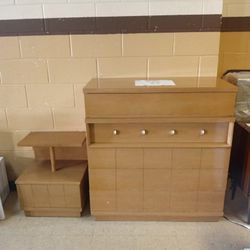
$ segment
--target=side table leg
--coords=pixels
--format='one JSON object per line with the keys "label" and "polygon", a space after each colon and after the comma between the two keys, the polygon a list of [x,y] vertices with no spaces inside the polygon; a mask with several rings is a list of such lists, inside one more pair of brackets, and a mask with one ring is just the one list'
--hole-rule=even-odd
{"label": "side table leg", "polygon": [[51,164],[51,168],[52,172],[55,172],[56,171],[55,156],[55,151],[54,147],[49,147],[50,158]]}

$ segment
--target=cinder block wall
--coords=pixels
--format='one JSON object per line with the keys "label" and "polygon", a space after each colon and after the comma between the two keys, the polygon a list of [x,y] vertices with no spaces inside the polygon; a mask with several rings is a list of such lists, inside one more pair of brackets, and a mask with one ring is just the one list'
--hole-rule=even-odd
{"label": "cinder block wall", "polygon": [[84,119],[84,110],[82,88],[92,77],[137,77],[141,78],[183,76],[217,76],[220,34],[220,18],[222,11],[222,0],[143,0],[134,1],[116,0],[111,1],[95,0],[14,0],[5,0],[0,2],[0,155],[5,155],[8,165],[9,179],[15,179],[25,167],[33,162],[33,154],[30,148],[17,148],[17,142],[31,130],[85,130]]}
{"label": "cinder block wall", "polygon": [[225,25],[222,34],[221,32],[220,54],[220,58],[219,69],[218,74],[221,76],[226,70],[233,69],[250,69],[250,27],[249,23],[250,17],[250,0],[224,0],[223,13],[223,21]]}

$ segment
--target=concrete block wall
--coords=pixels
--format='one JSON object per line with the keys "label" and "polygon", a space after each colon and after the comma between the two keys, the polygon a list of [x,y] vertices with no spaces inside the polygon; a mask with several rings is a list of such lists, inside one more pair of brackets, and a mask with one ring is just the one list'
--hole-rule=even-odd
{"label": "concrete block wall", "polygon": [[34,155],[31,149],[17,147],[17,142],[30,131],[57,130],[85,130],[84,118],[84,103],[82,89],[91,78],[116,77],[137,77],[145,79],[151,77],[196,76],[217,76],[220,35],[219,30],[202,30],[190,28],[186,30],[175,27],[171,30],[157,32],[140,29],[140,33],[116,32],[100,31],[104,34],[92,34],[92,31],[81,34],[58,32],[61,34],[38,34],[33,30],[33,34],[8,34],[8,24],[19,23],[30,25],[39,20],[46,25],[46,21],[56,21],[61,28],[68,19],[83,18],[89,18],[95,21],[107,17],[126,18],[125,26],[130,22],[130,18],[143,17],[150,21],[156,17],[166,21],[173,17],[180,21],[182,26],[190,20],[196,19],[203,24],[203,17],[220,17],[222,10],[222,0],[166,0],[162,1],[150,0],[127,1],[123,0],[24,0],[1,0],[0,5],[0,130],[0,155],[6,156],[9,178],[14,180],[28,164],[32,164]]}
{"label": "concrete block wall", "polygon": [[228,27],[226,31],[221,33],[220,50],[220,59],[218,75],[220,76],[226,71],[232,69],[250,69],[250,27],[249,23],[250,17],[250,0],[224,0],[223,11],[223,19],[228,20]]}

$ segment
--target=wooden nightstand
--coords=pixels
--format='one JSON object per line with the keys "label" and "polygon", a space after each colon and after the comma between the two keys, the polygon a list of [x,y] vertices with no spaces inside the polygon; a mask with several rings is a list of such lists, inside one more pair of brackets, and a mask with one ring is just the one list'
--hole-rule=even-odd
{"label": "wooden nightstand", "polygon": [[81,216],[86,200],[88,191],[87,162],[76,160],[72,157],[71,161],[56,161],[56,148],[60,147],[81,148],[83,149],[83,145],[85,142],[85,132],[32,132],[17,144],[20,146],[45,147],[50,149],[50,161],[39,161],[34,165],[26,169],[16,181],[18,195],[21,205],[27,216]]}

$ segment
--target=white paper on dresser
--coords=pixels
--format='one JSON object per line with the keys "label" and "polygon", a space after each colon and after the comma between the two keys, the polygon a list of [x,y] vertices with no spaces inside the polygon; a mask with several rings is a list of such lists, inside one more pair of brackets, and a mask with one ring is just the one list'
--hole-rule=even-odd
{"label": "white paper on dresser", "polygon": [[176,85],[173,80],[135,80],[135,86],[174,86]]}

